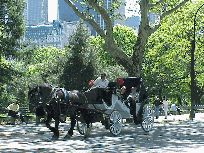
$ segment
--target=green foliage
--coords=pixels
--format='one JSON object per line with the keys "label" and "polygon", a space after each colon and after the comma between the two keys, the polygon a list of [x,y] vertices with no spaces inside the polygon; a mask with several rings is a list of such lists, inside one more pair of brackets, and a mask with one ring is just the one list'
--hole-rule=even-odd
{"label": "green foliage", "polygon": [[[186,96],[186,97],[190,97],[190,73],[191,45],[190,40],[192,40],[191,35],[189,38],[189,31],[191,31],[193,26],[193,21],[196,7],[197,9],[200,3],[188,3],[181,9],[179,9],[172,14],[162,20],[162,26],[153,34],[149,37],[146,50],[145,58],[143,64],[143,77],[147,79],[146,83],[149,88],[149,94],[169,95],[167,96],[176,98],[181,99]],[[203,57],[202,59],[203,51],[203,45],[198,41],[198,37],[196,37],[196,45],[195,60],[196,58],[195,66],[196,72],[200,72],[200,74],[197,73],[196,77],[197,85],[201,88],[203,85],[203,81],[200,76],[203,76]],[[203,41],[202,37],[199,39]],[[197,24],[198,27],[201,24]]]}
{"label": "green foliage", "polygon": [[124,51],[126,55],[131,56],[132,56],[133,52],[133,47],[136,41],[137,37],[135,32],[132,28],[125,26],[121,26],[123,25],[116,24],[113,28],[113,37],[115,41],[119,48],[120,47],[123,51],[123,53]]}
{"label": "green foliage", "polygon": [[[27,66],[26,76],[29,77],[34,77],[41,81],[41,84],[44,79],[46,79],[49,83],[54,84],[59,84],[59,82],[58,78],[61,74],[63,72],[63,68],[65,65],[67,58],[65,58],[70,56],[70,54],[67,54],[63,48],[63,50],[54,48],[55,47],[47,47],[49,48],[44,47],[42,48],[36,48],[33,51],[29,66]],[[33,79],[33,82],[35,82],[35,81]],[[28,56],[30,56],[29,53]],[[38,77],[35,76],[37,75]],[[38,83],[40,82],[36,82]]]}
{"label": "green foliage", "polygon": [[11,82],[12,78],[18,73],[12,68],[14,68],[11,64],[10,62],[15,56],[18,48],[20,44],[19,41],[20,39],[23,35],[25,30],[24,29],[23,18],[22,14],[23,12],[24,2],[21,0],[5,0],[0,2],[0,70],[1,74],[0,79],[0,104],[4,104],[11,100],[15,99],[14,95],[8,92],[8,84]]}
{"label": "green foliage", "polygon": [[[132,56],[133,52],[133,47],[137,37],[134,30],[132,28],[125,26],[121,26],[123,25],[116,24],[113,28],[113,37],[117,45],[121,48],[123,52],[129,56]],[[117,64],[116,62],[108,52],[103,49],[104,43],[105,43],[104,38],[103,40],[101,36],[97,36],[95,39],[95,37],[91,37],[91,44],[97,52],[98,54],[99,59],[100,57],[100,62],[104,63],[102,64],[107,64],[107,66],[116,66]]]}
{"label": "green foliage", "polygon": [[[9,82],[5,82],[3,85],[2,83],[1,89],[2,93],[0,97],[0,102],[4,107],[15,100],[19,102],[21,107],[24,106],[28,107],[27,106],[27,98],[28,86],[32,87],[43,83],[44,79],[47,79],[48,83],[55,85],[59,85],[60,79],[59,81],[59,76],[60,76],[63,70],[64,65],[67,59],[65,57],[69,56],[65,54],[65,50],[62,50],[51,47],[45,48],[39,48],[36,47],[32,48],[23,48],[23,49],[19,51],[19,56],[20,55],[18,59],[14,59],[10,61],[5,61],[8,68],[11,67],[13,71],[11,76],[7,76],[9,77]],[[8,71],[10,71],[9,68]]]}
{"label": "green foliage", "polygon": [[1,1],[0,6],[1,10],[0,15],[0,43],[0,55],[2,55],[2,54],[7,56],[10,55],[14,55],[19,44],[19,41],[16,40],[19,40],[23,35],[25,30],[24,29],[23,16],[22,16],[24,4],[23,0],[3,0],[5,1]]}

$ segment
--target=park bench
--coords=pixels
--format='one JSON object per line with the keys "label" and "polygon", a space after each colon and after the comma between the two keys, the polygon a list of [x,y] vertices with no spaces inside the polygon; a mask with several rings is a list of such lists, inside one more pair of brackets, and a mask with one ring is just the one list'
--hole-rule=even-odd
{"label": "park bench", "polygon": [[[3,121],[4,122],[8,123],[10,121],[11,117],[12,116],[8,116],[8,110],[6,108],[2,107],[0,107],[0,125]],[[32,115],[26,115],[31,112],[27,109],[29,108],[24,107],[20,107],[19,110],[20,113],[22,111],[23,112],[22,115],[23,119],[24,117],[25,123],[29,123],[29,120],[34,116]],[[18,119],[16,120],[18,120],[21,118],[18,116],[13,118],[15,119],[14,120]]]}
{"label": "park bench", "polygon": [[194,107],[195,113],[203,113],[204,111],[204,105],[195,105]]}
{"label": "park bench", "polygon": [[[183,114],[189,114],[191,109],[191,106],[189,105],[187,106],[180,106],[182,113]],[[195,105],[194,108],[195,113],[203,113],[204,111],[204,105]]]}

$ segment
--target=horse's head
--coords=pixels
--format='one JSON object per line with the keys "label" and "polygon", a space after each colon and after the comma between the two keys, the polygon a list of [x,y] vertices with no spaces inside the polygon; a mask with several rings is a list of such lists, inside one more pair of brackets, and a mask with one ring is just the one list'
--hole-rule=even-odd
{"label": "horse's head", "polygon": [[32,87],[34,88],[29,88],[28,94],[28,98],[29,110],[30,112],[34,112],[36,108],[37,107],[39,102],[40,102],[40,98],[38,90],[38,87]]}
{"label": "horse's head", "polygon": [[40,102],[43,103],[44,107],[45,105],[49,100],[50,99],[52,98],[51,91],[52,93],[52,88],[51,86],[46,84],[43,84],[36,87],[30,88],[29,89],[28,94],[28,98],[29,108],[30,112],[35,112],[35,109],[39,106]]}

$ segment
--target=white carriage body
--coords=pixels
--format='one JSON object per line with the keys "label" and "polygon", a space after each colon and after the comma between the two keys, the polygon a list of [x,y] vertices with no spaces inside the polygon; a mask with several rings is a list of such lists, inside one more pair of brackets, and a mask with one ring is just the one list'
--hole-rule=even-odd
{"label": "white carriage body", "polygon": [[[119,96],[118,96],[114,94],[112,94],[112,105],[110,106],[109,107],[103,99],[102,101],[104,102],[101,104],[88,104],[88,108],[92,109],[105,110],[106,115],[107,114],[109,114],[114,110],[115,110],[119,111],[123,119],[131,118],[132,115],[130,113],[130,109],[120,100]],[[137,114],[140,108],[141,103],[136,103],[136,114]]]}

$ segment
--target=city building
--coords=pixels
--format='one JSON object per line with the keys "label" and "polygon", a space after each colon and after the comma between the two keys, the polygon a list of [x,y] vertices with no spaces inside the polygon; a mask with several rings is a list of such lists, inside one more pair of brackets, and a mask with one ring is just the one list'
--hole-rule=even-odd
{"label": "city building", "polygon": [[[64,0],[58,0],[59,10],[59,20],[62,21],[79,21],[79,18],[74,12],[68,5]],[[106,30],[106,26],[102,17],[100,14],[96,14],[92,9],[88,9],[87,7],[89,13],[92,13],[94,16],[94,18],[98,25],[104,30]],[[125,5],[123,5],[116,11],[111,13],[117,14],[119,13],[124,16],[122,21],[118,19],[113,22],[112,23],[113,27],[116,23],[117,24],[125,25]],[[108,9],[112,6],[110,4],[114,1],[112,0],[104,0],[104,8]],[[82,8],[80,2],[82,2],[82,0],[78,0],[78,3],[74,3],[76,7],[77,7],[79,11],[83,12],[83,9],[85,8]],[[97,36],[97,34],[95,30],[87,23],[86,23],[90,29],[91,35],[96,36]],[[125,3],[125,0],[121,0],[122,3]]]}
{"label": "city building", "polygon": [[140,11],[139,5],[135,2],[137,1],[130,0],[126,0],[125,13],[126,18],[135,17],[135,16],[139,16],[139,9]]}
{"label": "city building", "polygon": [[[74,12],[67,4],[64,0],[58,0],[58,7],[56,7],[58,15],[58,20],[54,20],[52,24],[48,22],[48,0],[25,0],[26,3],[25,8],[24,15],[26,26],[26,34],[23,40],[28,42],[32,45],[36,44],[40,47],[46,46],[52,46],[58,48],[64,48],[65,45],[68,45],[68,40],[76,26],[79,20],[79,18]],[[129,0],[120,0],[123,4],[127,1],[127,5],[123,5],[116,11],[110,13],[115,15],[119,13],[123,16],[121,21],[118,19],[111,23],[113,27],[115,24],[126,25],[133,28],[137,32],[139,25],[140,21],[140,17],[138,13],[138,7],[133,1]],[[96,14],[91,8],[87,10],[90,13],[94,14],[94,19],[100,27],[104,30],[106,30],[106,26],[102,17],[100,14]],[[87,28],[90,31],[90,35],[97,36],[96,31],[86,22]],[[113,0],[104,0],[104,8],[109,9]],[[84,8],[82,8],[80,2],[83,0],[79,0],[79,2],[75,4],[78,9],[82,12]],[[150,15],[150,20],[152,21],[155,19]],[[127,21],[125,20],[127,17]]]}
{"label": "city building", "polygon": [[53,24],[47,25],[28,26],[25,27],[26,31],[26,33],[23,39],[24,42],[28,42],[29,46],[33,46],[36,45],[41,48],[44,46],[46,47],[51,46],[58,48],[58,49],[63,48],[64,48],[64,46],[68,45],[68,41],[69,37],[73,34],[74,29],[75,29],[78,22],[65,22],[65,21],[61,23],[59,21],[55,20],[54,19]]}
{"label": "city building", "polygon": [[[59,20],[62,21],[67,21],[71,22],[75,21],[79,21],[79,18],[70,7],[64,0],[58,0],[58,6]],[[83,11],[83,7],[82,9],[81,6],[80,2],[82,2],[82,0],[78,0],[78,3],[74,3],[77,8],[81,11]]]}
{"label": "city building", "polygon": [[39,25],[43,24],[47,24],[48,22],[48,0],[25,0],[24,17],[24,21],[27,27],[28,26]]}

